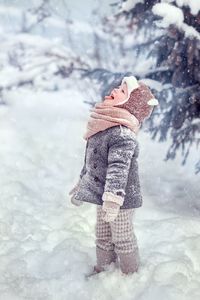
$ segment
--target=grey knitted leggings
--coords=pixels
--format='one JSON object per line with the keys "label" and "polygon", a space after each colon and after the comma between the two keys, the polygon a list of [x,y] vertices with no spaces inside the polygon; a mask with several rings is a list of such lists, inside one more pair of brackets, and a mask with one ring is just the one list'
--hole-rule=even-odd
{"label": "grey knitted leggings", "polygon": [[102,206],[97,205],[97,219],[95,229],[96,238],[95,242],[98,247],[104,250],[109,251],[114,250],[116,254],[123,253],[129,253],[134,252],[138,250],[137,239],[134,233],[133,226],[133,221],[134,209],[120,209],[119,213],[116,219],[112,222],[106,222],[101,219],[102,210]]}

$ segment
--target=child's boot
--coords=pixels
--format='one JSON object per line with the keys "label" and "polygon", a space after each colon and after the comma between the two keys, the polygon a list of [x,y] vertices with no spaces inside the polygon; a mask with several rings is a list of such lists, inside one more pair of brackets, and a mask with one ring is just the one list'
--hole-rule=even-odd
{"label": "child's boot", "polygon": [[113,262],[116,262],[117,258],[117,256],[115,252],[113,251],[107,251],[102,249],[97,246],[96,247],[96,253],[97,263],[94,267],[92,271],[88,274],[87,273],[86,277],[90,277],[99,273],[103,271],[105,271],[105,267]]}
{"label": "child's boot", "polygon": [[122,273],[126,274],[130,274],[138,271],[139,265],[139,254],[136,252],[132,252],[130,253],[120,253],[118,254],[119,260],[120,270],[121,268]]}

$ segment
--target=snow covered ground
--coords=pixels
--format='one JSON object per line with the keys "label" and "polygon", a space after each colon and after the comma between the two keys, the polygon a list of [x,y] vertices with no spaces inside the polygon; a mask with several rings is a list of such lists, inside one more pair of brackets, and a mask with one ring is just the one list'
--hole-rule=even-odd
{"label": "snow covered ground", "polygon": [[0,300],[90,300],[119,300],[200,300],[200,222],[199,215],[200,203],[199,175],[194,175],[194,165],[198,152],[194,149],[185,168],[180,165],[180,158],[166,163],[163,159],[169,144],[151,141],[147,133],[141,131],[138,137],[140,144],[139,169],[143,193],[144,205],[136,211],[135,230],[140,248],[141,264],[139,273],[129,276],[122,276],[119,270],[112,266],[104,273],[85,281],[84,276],[95,262],[94,228],[95,224],[95,205],[86,203],[81,207],[74,207],[69,200],[68,193],[78,179],[84,157],[85,141],[82,137],[89,112],[88,106],[85,105],[81,94],[70,88],[59,92],[31,92],[24,88],[6,92],[5,98],[8,105],[0,105],[0,195]]}

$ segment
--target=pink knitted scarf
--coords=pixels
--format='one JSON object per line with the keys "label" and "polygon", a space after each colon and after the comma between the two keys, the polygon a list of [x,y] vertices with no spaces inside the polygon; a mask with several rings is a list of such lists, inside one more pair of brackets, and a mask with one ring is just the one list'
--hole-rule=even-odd
{"label": "pink knitted scarf", "polygon": [[87,130],[85,134],[84,135],[84,139],[87,139],[86,140],[93,135],[108,128],[119,125],[123,125],[129,128],[137,135],[138,132],[141,125],[140,124],[137,118],[127,110],[123,108],[108,105],[103,102],[99,103],[97,103],[93,109],[87,124]]}

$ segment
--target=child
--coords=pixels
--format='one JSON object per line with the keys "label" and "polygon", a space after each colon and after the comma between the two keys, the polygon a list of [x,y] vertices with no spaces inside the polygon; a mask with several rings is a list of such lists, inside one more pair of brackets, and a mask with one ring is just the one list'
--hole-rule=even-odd
{"label": "child", "polygon": [[69,194],[72,195],[71,202],[75,205],[80,206],[84,201],[97,204],[97,217],[95,229],[96,237],[96,253],[97,263],[89,276],[104,271],[106,266],[119,259],[119,265],[122,273],[127,274],[137,272],[139,265],[139,255],[136,237],[133,228],[132,219],[136,208],[142,206],[142,197],[140,189],[140,185],[137,160],[139,153],[139,145],[137,139],[137,135],[142,122],[151,115],[154,106],[158,105],[158,101],[154,97],[149,89],[144,83],[140,82],[133,76],[123,77],[123,79],[120,86],[112,90],[111,94],[105,97],[103,102],[96,104],[90,116],[87,126],[87,131],[84,136],[87,141],[85,153],[85,162],[80,174],[80,178],[78,184],[73,188]]}

